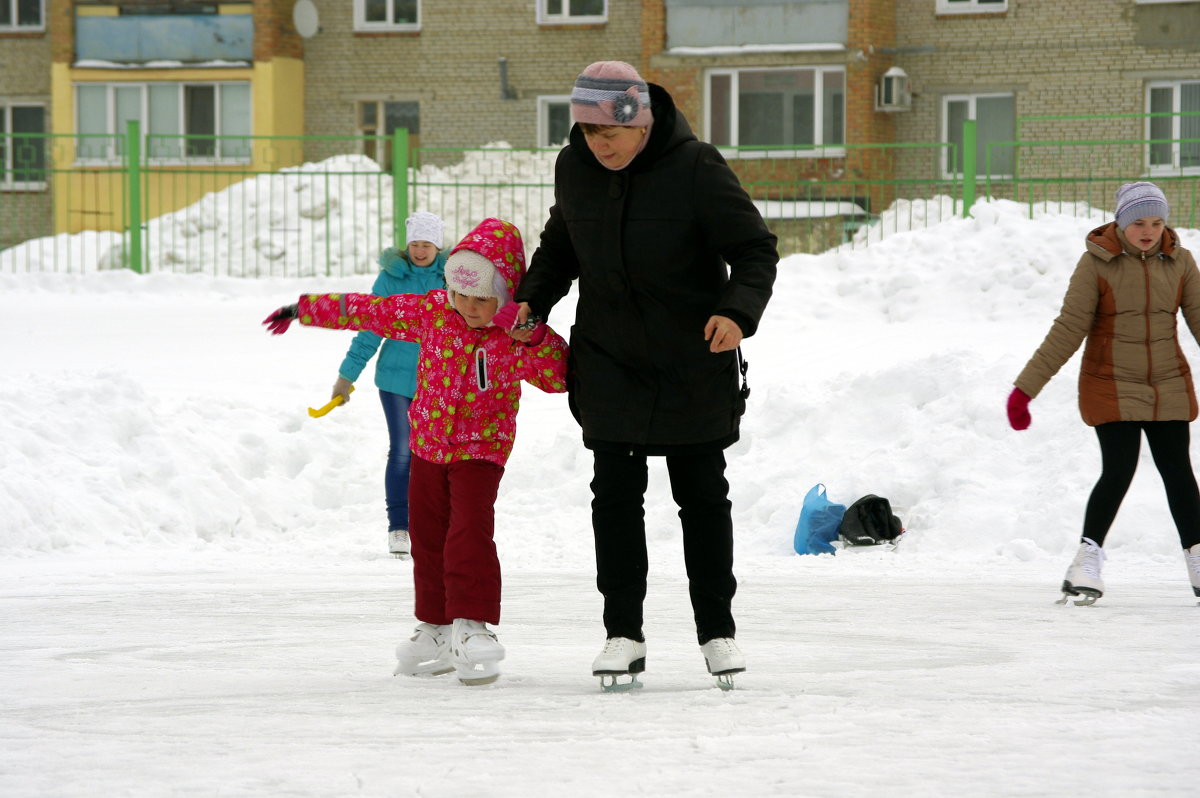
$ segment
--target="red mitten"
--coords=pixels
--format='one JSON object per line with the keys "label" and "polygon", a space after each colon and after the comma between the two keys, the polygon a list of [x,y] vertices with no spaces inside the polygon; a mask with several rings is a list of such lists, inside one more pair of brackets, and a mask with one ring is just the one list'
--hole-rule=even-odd
{"label": "red mitten", "polygon": [[518,318],[519,308],[516,302],[509,302],[497,311],[492,318],[492,324],[501,329],[506,330],[512,330]]}
{"label": "red mitten", "polygon": [[1028,408],[1031,398],[1019,388],[1014,388],[1007,400],[1007,413],[1009,422],[1013,429],[1019,431],[1027,429],[1031,423],[1031,418]]}
{"label": "red mitten", "polygon": [[529,346],[539,345],[546,335],[547,325],[539,320],[532,329],[531,336],[526,343]]}
{"label": "red mitten", "polygon": [[296,304],[283,306],[272,313],[261,323],[267,327],[268,332],[274,335],[283,334],[289,327],[293,320],[297,318],[298,314],[298,309]]}

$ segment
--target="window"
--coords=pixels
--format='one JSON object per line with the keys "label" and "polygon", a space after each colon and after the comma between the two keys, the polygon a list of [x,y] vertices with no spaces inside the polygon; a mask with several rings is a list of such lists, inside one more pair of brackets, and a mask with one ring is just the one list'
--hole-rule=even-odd
{"label": "window", "polygon": [[41,105],[9,104],[0,101],[0,190],[43,190],[46,185],[46,146],[45,131],[45,110]]}
{"label": "window", "polygon": [[363,136],[362,145],[363,153],[377,162],[382,170],[390,172],[392,168],[392,149],[391,138],[395,131],[402,128],[408,130],[410,150],[419,146],[419,102],[405,102],[366,100],[359,102],[357,112],[359,133]]}
{"label": "window", "polygon": [[1147,120],[1147,136],[1152,142],[1148,147],[1148,167],[1152,174],[1174,173],[1180,170],[1193,174],[1200,174],[1200,81],[1177,81],[1173,82],[1154,82],[1148,86],[1147,109],[1151,115]]}
{"label": "window", "polygon": [[573,122],[570,109],[570,95],[566,96],[547,96],[539,97],[537,108],[538,124],[537,147],[551,147],[561,145],[567,141]]}
{"label": "window", "polygon": [[976,176],[1009,177],[1014,173],[1014,148],[1002,146],[988,147],[993,142],[1012,142],[1015,136],[1015,102],[1012,94],[980,94],[976,95],[951,95],[943,97],[943,141],[954,145],[953,152],[945,151],[943,162],[944,171],[948,177],[963,175],[963,122],[969,120],[976,121]]}
{"label": "window", "polygon": [[420,0],[354,0],[354,27],[355,31],[378,32],[416,32],[420,30]]}
{"label": "window", "polygon": [[147,84],[79,84],[76,88],[76,106],[77,158],[82,161],[111,161],[124,155],[124,132],[129,121],[137,120],[147,137],[146,157],[160,161],[212,160],[246,162],[250,159],[251,111],[249,83],[152,83]]}
{"label": "window", "polygon": [[827,148],[840,148],[845,144],[845,73],[842,67],[754,70],[714,70],[707,74],[707,139],[717,147],[753,147],[766,149],[826,148],[820,155],[829,155]]}
{"label": "window", "polygon": [[45,0],[0,0],[0,32],[13,32],[36,31],[44,30],[44,10]]}
{"label": "window", "polygon": [[602,23],[607,21],[607,0],[537,0],[537,21],[541,24],[565,24]]}
{"label": "window", "polygon": [[1007,11],[1008,0],[937,0],[936,13],[944,14],[994,13]]}

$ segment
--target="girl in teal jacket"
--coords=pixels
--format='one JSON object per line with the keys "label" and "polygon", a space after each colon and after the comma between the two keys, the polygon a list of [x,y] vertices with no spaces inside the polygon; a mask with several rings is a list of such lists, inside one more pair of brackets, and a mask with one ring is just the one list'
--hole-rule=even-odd
{"label": "girl in teal jacket", "polygon": [[[389,436],[389,449],[385,470],[385,493],[388,524],[389,551],[395,557],[406,559],[410,556],[408,484],[411,458],[408,413],[411,400],[416,391],[416,375],[419,346],[411,342],[382,338],[369,330],[356,334],[340,367],[331,398],[341,397],[344,404],[349,401],[351,387],[373,356],[379,351],[375,372],[375,381],[383,408]],[[416,212],[406,220],[407,246],[404,252],[389,247],[378,257],[381,270],[372,288],[372,294],[383,297],[399,294],[424,294],[431,290],[445,288],[444,271],[446,256],[441,251],[444,241],[444,221],[434,213]]]}

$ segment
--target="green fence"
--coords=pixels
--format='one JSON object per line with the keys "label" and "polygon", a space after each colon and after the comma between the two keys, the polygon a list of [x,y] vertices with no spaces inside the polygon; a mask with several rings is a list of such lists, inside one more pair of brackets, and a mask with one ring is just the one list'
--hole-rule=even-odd
{"label": "green fence", "polygon": [[[409,148],[405,130],[386,140],[367,137],[287,137],[143,136],[133,122],[123,136],[0,133],[0,273],[44,272],[79,273],[108,269],[236,276],[344,276],[374,272],[379,251],[403,239],[403,219],[413,210],[432,210],[447,221],[447,240],[455,240],[485,216],[502,216],[518,225],[532,248],[553,199],[553,167],[558,149],[475,148]],[[1041,206],[1078,215],[1111,208],[1116,186],[1134,179],[1153,179],[1164,187],[1172,203],[1173,226],[1200,227],[1200,140],[1189,138],[1064,139],[1051,137],[1052,130],[1140,125],[1150,115],[1029,117],[1018,120],[1016,140],[978,146],[974,121],[964,124],[961,151],[946,143],[877,144],[781,151],[737,148],[728,160],[780,240],[783,254],[862,246],[884,237],[967,214],[978,196],[1019,201],[1035,213]]]}

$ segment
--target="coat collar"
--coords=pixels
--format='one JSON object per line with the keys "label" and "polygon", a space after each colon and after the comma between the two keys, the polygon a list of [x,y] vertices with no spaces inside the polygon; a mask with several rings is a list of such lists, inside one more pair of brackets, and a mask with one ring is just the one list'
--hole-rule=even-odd
{"label": "coat collar", "polygon": [[[1093,230],[1087,235],[1086,240],[1087,250],[1108,261],[1126,251],[1140,257],[1141,253],[1130,246],[1114,221]],[[1158,247],[1145,254],[1152,256],[1161,254],[1165,256],[1172,256],[1179,240],[1177,235],[1171,228],[1166,227]]]}

